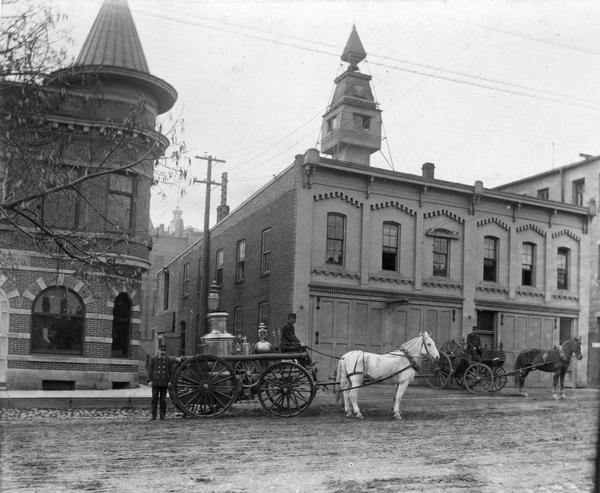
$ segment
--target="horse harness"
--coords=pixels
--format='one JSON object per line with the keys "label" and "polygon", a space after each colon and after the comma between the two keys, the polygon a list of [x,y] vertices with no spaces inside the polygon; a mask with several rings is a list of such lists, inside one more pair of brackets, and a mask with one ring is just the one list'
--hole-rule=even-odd
{"label": "horse harness", "polygon": [[558,351],[558,354],[561,361],[565,362],[569,361],[565,354],[564,350],[562,346],[558,346],[551,350],[547,351],[544,352],[542,356],[542,363],[551,363],[556,361],[552,359],[548,360],[549,355],[554,351]]}
{"label": "horse harness", "polygon": [[386,377],[377,380],[373,380],[368,374],[367,367],[365,359],[365,353],[366,352],[362,351],[363,371],[357,371],[358,362],[360,358],[356,358],[354,367],[353,372],[347,374],[347,378],[350,378],[351,376],[364,374],[365,378],[369,380],[371,384],[378,383],[389,379],[401,373],[410,368],[413,368],[417,373],[420,369],[420,368],[415,359],[402,345],[399,349],[404,354],[396,354],[390,353],[391,355],[396,356],[405,356],[408,360],[410,364]]}

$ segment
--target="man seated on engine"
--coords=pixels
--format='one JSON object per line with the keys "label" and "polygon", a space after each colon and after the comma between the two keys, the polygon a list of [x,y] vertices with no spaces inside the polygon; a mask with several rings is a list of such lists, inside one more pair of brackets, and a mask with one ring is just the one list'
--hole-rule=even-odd
{"label": "man seated on engine", "polygon": [[[281,353],[290,352],[305,352],[306,345],[301,343],[295,334],[295,329],[294,325],[296,321],[296,313],[289,313],[286,325],[281,328]],[[302,361],[303,365],[308,367],[312,365],[312,361],[307,352],[305,357]]]}
{"label": "man seated on engine", "polygon": [[291,312],[288,316],[287,323],[282,327],[281,332],[281,352],[300,352],[303,350],[303,346],[300,341],[295,334],[295,329],[294,325],[296,321],[296,314]]}

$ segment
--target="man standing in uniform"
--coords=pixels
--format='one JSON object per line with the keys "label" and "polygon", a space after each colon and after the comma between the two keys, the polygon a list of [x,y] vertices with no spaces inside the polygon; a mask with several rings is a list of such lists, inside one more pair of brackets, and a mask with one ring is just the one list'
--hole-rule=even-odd
{"label": "man standing in uniform", "polygon": [[170,385],[170,380],[173,366],[173,362],[166,354],[166,345],[159,345],[159,354],[151,359],[148,372],[148,382],[152,389],[152,399],[151,408],[152,420],[156,420],[157,410],[157,405],[160,399],[160,419],[163,420],[166,418],[166,397],[168,388]]}

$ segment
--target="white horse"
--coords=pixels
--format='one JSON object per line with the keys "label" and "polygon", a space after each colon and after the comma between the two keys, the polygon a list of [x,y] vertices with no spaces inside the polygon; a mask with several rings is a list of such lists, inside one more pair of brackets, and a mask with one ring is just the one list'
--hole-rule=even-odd
{"label": "white horse", "polygon": [[409,384],[414,378],[420,362],[425,358],[439,359],[439,353],[434,342],[427,332],[421,332],[418,336],[408,341],[398,349],[383,355],[354,350],[343,355],[339,361],[337,373],[339,380],[339,388],[337,396],[337,403],[340,399],[340,393],[343,393],[344,401],[344,409],[347,417],[353,417],[352,408],[356,418],[364,418],[357,404],[358,390],[365,383],[365,378],[369,378],[369,383],[396,384],[393,408],[394,418],[399,420],[401,417],[399,408],[401,399]]}

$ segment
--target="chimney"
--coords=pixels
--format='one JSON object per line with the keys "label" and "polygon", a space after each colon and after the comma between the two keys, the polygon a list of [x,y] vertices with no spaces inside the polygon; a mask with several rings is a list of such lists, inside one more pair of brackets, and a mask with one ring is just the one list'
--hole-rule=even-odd
{"label": "chimney", "polygon": [[434,179],[434,171],[435,167],[434,163],[427,162],[422,165],[422,177],[430,179]]}

